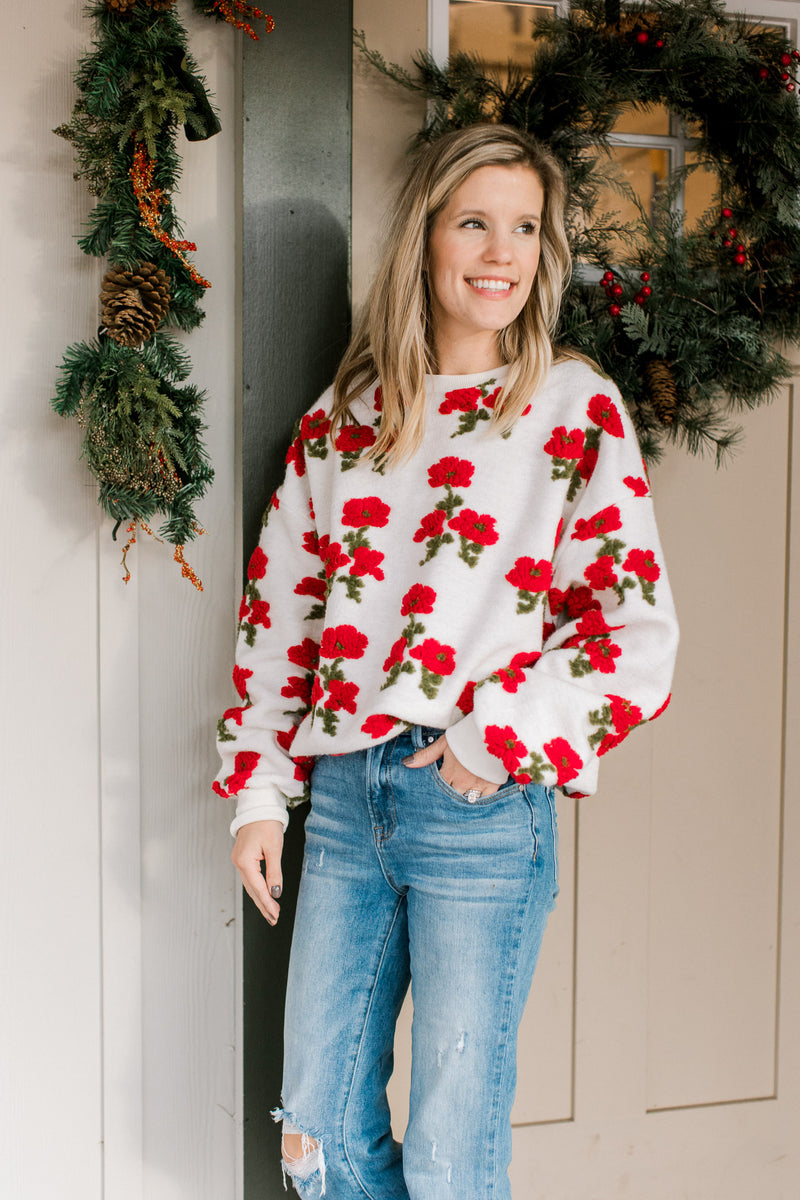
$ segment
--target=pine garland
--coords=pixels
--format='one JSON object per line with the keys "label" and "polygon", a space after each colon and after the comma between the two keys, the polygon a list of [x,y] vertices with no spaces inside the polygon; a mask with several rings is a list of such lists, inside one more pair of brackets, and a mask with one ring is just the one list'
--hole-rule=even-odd
{"label": "pine garland", "polygon": [[[591,355],[619,384],[628,401],[647,460],[658,460],[666,442],[676,442],[692,454],[711,449],[718,464],[740,436],[733,414],[769,401],[793,372],[779,345],[800,340],[800,123],[796,91],[799,54],[782,33],[727,14],[720,0],[654,0],[645,4],[614,4],[614,0],[578,0],[566,14],[536,25],[530,73],[512,72],[506,87],[485,73],[477,59],[456,54],[443,69],[426,53],[415,57],[415,75],[387,63],[357,35],[356,42],[371,63],[404,87],[423,93],[429,101],[428,116],[416,144],[430,141],[449,130],[481,121],[502,122],[522,128],[548,145],[565,170],[569,194],[568,227],[574,258],[603,274],[599,288],[579,266],[565,300],[559,339]],[[690,229],[674,202],[690,168],[674,174],[650,213],[640,209],[637,223],[625,228],[597,209],[601,189],[609,180],[609,135],[623,107],[662,104],[697,133],[696,163],[717,172],[720,190],[711,208]]]}
{"label": "pine garland", "polygon": [[[181,172],[176,140],[181,127],[189,141],[211,137],[221,128],[172,0],[99,0],[86,9],[95,29],[92,46],[80,60],[74,77],[79,93],[70,120],[54,131],[74,144],[77,179],[83,179],[97,201],[78,244],[85,254],[110,259],[101,299],[104,319],[122,322],[113,328],[101,327],[96,341],[74,343],[64,352],[52,407],[61,415],[76,418],[84,432],[83,455],[99,486],[99,504],[115,522],[112,537],[127,522],[123,562],[126,583],[130,576],[126,558],[140,528],[150,535],[149,521],[161,516],[160,536],[175,545],[174,557],[185,576],[201,591],[202,585],[184,559],[183,544],[202,533],[193,508],[214,480],[201,435],[204,394],[185,382],[191,369],[187,356],[167,329],[193,330],[204,318],[199,301],[209,284],[187,256],[198,248],[185,238],[172,199]],[[199,11],[244,27],[240,15],[266,15],[237,0],[232,5],[194,2]],[[121,281],[122,295],[109,303],[109,281]]]}

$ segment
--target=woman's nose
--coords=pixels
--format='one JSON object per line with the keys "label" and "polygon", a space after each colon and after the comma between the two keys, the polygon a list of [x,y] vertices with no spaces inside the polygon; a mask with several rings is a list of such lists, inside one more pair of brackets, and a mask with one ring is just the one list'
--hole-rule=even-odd
{"label": "woman's nose", "polygon": [[484,257],[486,261],[497,262],[509,262],[511,258],[511,241],[509,237],[500,231],[496,231],[491,234],[488,239],[484,249]]}

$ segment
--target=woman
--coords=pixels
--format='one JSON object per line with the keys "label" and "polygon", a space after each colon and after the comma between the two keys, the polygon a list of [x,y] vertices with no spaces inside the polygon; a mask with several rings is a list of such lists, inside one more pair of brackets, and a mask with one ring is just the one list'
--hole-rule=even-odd
{"label": "woman", "polygon": [[[303,418],[248,574],[234,678],[242,703],[221,722],[222,769],[215,789],[238,800],[233,858],[250,895],[268,922],[278,920],[285,807],[303,798],[303,781],[311,773],[311,807],[288,985],[282,1118],[284,1168],[302,1197],[500,1200],[509,1197],[510,1115],[514,1091],[516,1034],[557,883],[556,786],[576,795],[595,791],[598,758],[666,705],[678,633],[634,430],[614,385],[577,357],[553,351],[551,340],[569,267],[562,178],[551,157],[514,128],[476,126],[444,136],[421,154],[397,200],[375,285],[331,391]],[[414,1006],[410,1119],[402,1149],[392,1140],[385,1089],[391,1071],[394,1025],[410,979]]]}

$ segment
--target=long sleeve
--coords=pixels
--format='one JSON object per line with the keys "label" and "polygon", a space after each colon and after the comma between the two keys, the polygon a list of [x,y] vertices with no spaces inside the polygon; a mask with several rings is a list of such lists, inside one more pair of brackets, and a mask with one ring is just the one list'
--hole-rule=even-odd
{"label": "long sleeve", "polygon": [[308,483],[302,438],[295,438],[287,456],[287,478],[273,498],[266,515],[259,542],[249,561],[246,586],[239,613],[239,630],[233,680],[239,702],[225,712],[218,725],[218,747],[223,763],[213,788],[222,798],[236,797],[238,804],[232,834],[242,825],[256,820],[275,819],[288,824],[287,806],[305,799],[305,784],[313,760],[291,758],[291,747],[297,726],[309,708],[324,613],[325,583]]}
{"label": "long sleeve", "polygon": [[554,427],[543,448],[552,460],[552,482],[564,481],[565,501],[552,560],[520,556],[503,581],[518,590],[517,614],[541,607],[544,627],[541,652],[518,653],[506,667],[477,682],[471,694],[474,708],[447,731],[455,755],[476,775],[501,783],[509,773],[521,782],[534,781],[558,786],[573,794],[592,794],[597,788],[598,759],[623,740],[634,727],[657,716],[667,705],[678,638],[677,623],[655,522],[651,497],[633,428],[615,388],[609,383],[606,392],[588,400],[586,428]]}

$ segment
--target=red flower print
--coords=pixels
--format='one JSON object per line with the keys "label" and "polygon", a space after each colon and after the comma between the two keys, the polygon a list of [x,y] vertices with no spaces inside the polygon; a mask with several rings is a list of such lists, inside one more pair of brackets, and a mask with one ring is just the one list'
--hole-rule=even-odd
{"label": "red flower print", "polygon": [[642,477],[626,476],[623,481],[637,497],[642,497],[647,495],[649,490],[646,482]]}
{"label": "red flower print", "polygon": [[567,432],[566,427],[562,425],[553,429],[551,437],[544,445],[544,451],[554,457],[562,459],[581,459],[584,450],[585,435],[583,430],[576,428]]}
{"label": "red flower print", "polygon": [[590,446],[585,449],[583,456],[577,466],[578,473],[584,481],[588,482],[592,477],[598,458],[598,451],[596,447]]}
{"label": "red flower print", "polygon": [[384,662],[383,667],[383,672],[389,672],[392,667],[402,662],[407,644],[407,639],[402,635],[393,645],[389,655]]}
{"label": "red flower print", "polygon": [[588,417],[597,425],[613,436],[622,438],[624,434],[622,423],[617,407],[608,396],[597,394],[590,400],[587,410]]}
{"label": "red flower print", "polygon": [[318,663],[319,655],[319,645],[310,638],[304,638],[301,644],[290,647],[287,652],[287,657],[290,662],[299,667],[306,670],[315,670]]}
{"label": "red flower print", "polygon": [[243,707],[234,707],[226,710],[223,714],[223,720],[226,721],[233,720],[237,726],[241,727],[243,714],[247,709]]}
{"label": "red flower print", "polygon": [[604,555],[585,568],[584,575],[591,587],[595,591],[601,591],[613,586],[618,581],[617,576],[613,569],[614,565],[614,559],[612,555]]}
{"label": "red flower print", "polygon": [[300,428],[300,436],[302,440],[316,440],[328,434],[331,424],[330,420],[326,417],[324,410],[320,408],[313,413],[304,415],[301,421]]}
{"label": "red flower print", "polygon": [[474,707],[474,693],[476,685],[475,681],[469,681],[465,686],[461,694],[456,702],[457,706],[465,715],[471,713]]}
{"label": "red flower print", "polygon": [[497,386],[494,391],[483,399],[483,404],[486,408],[493,410],[501,391],[501,387]]}
{"label": "red flower print", "polygon": [[362,658],[368,643],[368,637],[357,630],[353,625],[343,624],[326,628],[323,632],[320,648],[321,657],[332,659],[342,657],[350,659]]}
{"label": "red flower print", "polygon": [[471,509],[461,509],[448,523],[450,528],[465,538],[470,543],[481,545],[494,545],[499,539],[499,535],[495,529],[496,519],[487,514],[480,514]]}
{"label": "red flower print", "polygon": [[386,714],[373,714],[367,718],[361,727],[361,732],[367,733],[374,739],[382,737],[398,724],[398,719]]}
{"label": "red flower print", "polygon": [[313,679],[311,690],[310,703],[312,707],[315,707],[324,696],[324,690],[321,682],[318,676],[315,675]]}
{"label": "red flower print", "polygon": [[469,486],[473,477],[475,468],[470,461],[451,456],[446,456],[428,469],[430,487],[448,486],[452,488]]}
{"label": "red flower print", "polygon": [[664,702],[653,714],[649,719],[654,720],[658,717],[663,714],[668,707],[671,701],[671,692]]}
{"label": "red flower print", "polygon": [[320,601],[325,599],[326,593],[326,585],[325,580],[315,577],[305,577],[294,587],[294,593],[301,596],[310,596]]}
{"label": "red flower print", "polygon": [[337,711],[342,708],[353,715],[356,710],[356,698],[359,691],[358,685],[333,678],[328,681],[328,695],[324,707],[332,711]]}
{"label": "red flower print", "polygon": [[521,652],[513,657],[508,667],[502,668],[496,673],[505,691],[516,693],[518,687],[526,678],[523,669],[534,665],[541,656],[541,652]]}
{"label": "red flower print", "polygon": [[505,576],[506,580],[519,590],[531,592],[548,591],[552,580],[552,565],[548,560],[542,559],[538,561],[531,557],[523,556],[516,560],[513,568]]}
{"label": "red flower print", "polygon": [[253,674],[252,670],[244,668],[237,664],[233,669],[233,680],[234,686],[240,698],[245,699],[247,692],[247,681]]}
{"label": "red flower print", "polygon": [[616,695],[607,694],[606,698],[610,701],[610,705],[612,720],[615,729],[618,733],[622,733],[634,727],[642,722],[642,710],[624,698]]}
{"label": "red flower print", "polygon": [[276,732],[275,737],[276,741],[281,748],[288,752],[296,736],[298,726],[292,725],[288,730],[284,731],[280,730]]}
{"label": "red flower print", "polygon": [[341,544],[337,542],[331,542],[328,535],[324,535],[319,540],[319,556],[324,564],[326,577],[330,578],[335,575],[338,569],[351,561],[349,556],[343,552]]}
{"label": "red flower print", "polygon": [[287,680],[286,684],[281,690],[281,695],[287,698],[298,698],[305,704],[309,704],[311,700],[311,696],[312,680],[307,676],[290,676]]}
{"label": "red flower print", "polygon": [[241,600],[238,616],[239,622],[243,622],[249,613],[249,605],[247,595],[244,595]]}
{"label": "red flower print", "polygon": [[216,781],[212,787],[217,793],[225,798],[234,796],[244,788],[260,760],[260,754],[252,751],[242,751],[235,756],[233,774],[226,779],[224,790]]}
{"label": "red flower print", "polygon": [[294,764],[294,780],[305,783],[312,773],[315,762],[314,756],[299,756],[292,760]]}
{"label": "red flower print", "polygon": [[587,585],[575,588],[570,588],[565,591],[553,588],[548,591],[548,600],[552,614],[556,615],[566,608],[567,617],[574,619],[590,609],[600,608],[600,602]]}
{"label": "red flower print", "polygon": [[302,477],[305,473],[305,460],[302,442],[298,436],[291,444],[287,452],[286,459],[287,466],[292,464],[298,477]]}
{"label": "red flower print", "polygon": [[528,752],[526,747],[519,739],[513,728],[509,726],[490,725],[486,727],[484,736],[487,748],[490,753],[501,759],[506,770],[512,775],[519,770],[521,760]]}
{"label": "red flower print", "polygon": [[342,520],[343,524],[358,528],[366,526],[385,527],[388,522],[391,507],[375,496],[362,498],[349,500],[344,504]]}
{"label": "red flower print", "polygon": [[620,512],[617,506],[613,505],[605,508],[587,519],[579,519],[576,523],[575,530],[572,535],[572,540],[588,540],[595,537],[603,537],[607,534],[621,528]]}
{"label": "red flower print", "polygon": [[380,566],[385,557],[383,553],[364,546],[357,546],[353,552],[353,563],[349,571],[349,575],[362,577],[370,575],[379,581],[385,579],[384,572]]}
{"label": "red flower print", "polygon": [[616,669],[615,659],[621,655],[622,651],[620,647],[606,638],[594,641],[588,641],[585,645],[585,652],[593,668],[603,673],[614,673]]}
{"label": "red flower print", "polygon": [[612,749],[623,742],[627,736],[629,731],[619,734],[606,734],[597,748],[597,753],[598,757],[602,757]]}
{"label": "red flower print", "polygon": [[443,644],[432,638],[427,638],[419,645],[415,647],[409,652],[411,657],[417,659],[433,674],[440,676],[451,675],[455,669],[455,650],[450,646]]}
{"label": "red flower print", "polygon": [[428,539],[436,537],[442,534],[446,515],[443,509],[438,509],[433,512],[424,516],[421,520],[420,527],[415,533],[413,540],[418,543]]}
{"label": "red flower print", "polygon": [[264,578],[266,571],[268,560],[266,555],[261,547],[257,546],[253,552],[249,561],[248,568],[248,579],[253,580]]}
{"label": "red flower print", "polygon": [[657,581],[660,575],[660,568],[655,561],[654,552],[650,550],[632,549],[623,564],[623,569],[632,571],[641,579],[651,582]]}
{"label": "red flower print", "polygon": [[382,412],[383,408],[383,403],[382,390],[379,384],[375,391],[373,401],[374,410],[377,412]]}
{"label": "red flower print", "polygon": [[577,633],[583,637],[594,637],[609,634],[612,630],[607,624],[604,616],[601,610],[598,608],[586,612],[576,626]]}
{"label": "red flower print", "polygon": [[547,757],[556,768],[557,772],[556,786],[560,786],[577,776],[579,771],[583,766],[583,762],[579,755],[572,748],[566,739],[558,737],[544,745],[543,749]]}
{"label": "red flower print", "polygon": [[253,625],[259,625],[264,628],[268,628],[272,625],[268,614],[270,607],[269,602],[259,600],[252,603],[250,617],[250,623]]}
{"label": "red flower print", "polygon": [[319,540],[315,531],[308,531],[303,534],[303,547],[310,555],[319,556]]}
{"label": "red flower print", "polygon": [[555,633],[556,629],[555,623],[547,622],[543,622],[543,630],[542,637],[544,642]]}
{"label": "red flower print", "polygon": [[470,388],[456,389],[445,394],[445,399],[439,407],[439,413],[448,414],[454,411],[467,412],[477,410],[481,395],[481,390],[475,386]]}
{"label": "red flower print", "polygon": [[335,446],[338,451],[345,453],[352,453],[371,446],[375,443],[376,437],[373,429],[369,426],[351,424],[342,426],[337,433],[335,440]]}
{"label": "red flower print", "polygon": [[430,587],[418,583],[413,585],[402,599],[401,615],[406,616],[413,612],[427,614],[432,613],[437,593]]}

